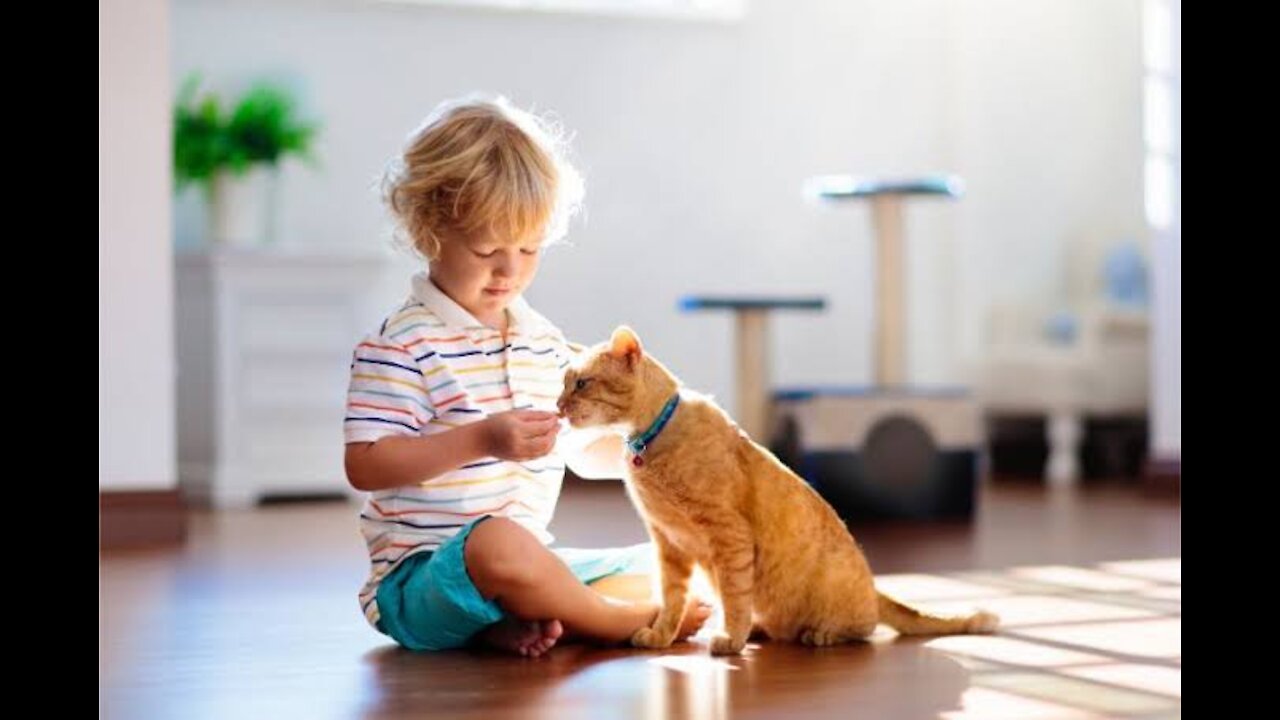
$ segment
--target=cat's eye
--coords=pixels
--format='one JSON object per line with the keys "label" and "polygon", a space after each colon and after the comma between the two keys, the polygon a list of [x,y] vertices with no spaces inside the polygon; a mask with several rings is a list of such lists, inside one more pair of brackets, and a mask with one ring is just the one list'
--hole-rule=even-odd
{"label": "cat's eye", "polygon": [[589,383],[590,379],[588,378],[578,378],[575,383],[575,391],[581,391],[585,389]]}

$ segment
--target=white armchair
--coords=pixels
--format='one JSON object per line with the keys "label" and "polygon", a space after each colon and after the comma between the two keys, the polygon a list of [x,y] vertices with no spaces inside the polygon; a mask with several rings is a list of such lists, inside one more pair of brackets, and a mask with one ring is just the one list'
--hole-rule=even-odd
{"label": "white armchair", "polygon": [[1149,331],[1146,311],[1097,303],[1069,317],[1075,319],[1074,326],[1061,327],[1061,338],[1053,339],[1050,330],[1051,311],[1023,304],[996,306],[989,316],[986,353],[976,368],[974,386],[985,415],[1032,413],[1045,415],[1050,454],[1044,474],[1052,484],[1070,484],[1080,475],[1079,454],[1084,416],[1146,416],[1148,406],[1149,386]]}

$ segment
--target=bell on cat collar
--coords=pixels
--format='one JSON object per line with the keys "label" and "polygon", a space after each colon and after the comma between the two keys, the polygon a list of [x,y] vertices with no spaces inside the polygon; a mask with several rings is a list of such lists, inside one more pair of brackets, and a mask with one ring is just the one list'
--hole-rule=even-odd
{"label": "bell on cat collar", "polygon": [[642,456],[638,455],[634,455],[631,461],[634,466],[639,467],[643,465],[644,463]]}

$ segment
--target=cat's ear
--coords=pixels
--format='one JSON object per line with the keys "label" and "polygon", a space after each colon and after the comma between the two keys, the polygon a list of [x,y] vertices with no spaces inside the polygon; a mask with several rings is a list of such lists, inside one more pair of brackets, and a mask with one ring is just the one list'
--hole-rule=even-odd
{"label": "cat's ear", "polygon": [[639,338],[632,329],[624,325],[616,328],[612,333],[610,355],[616,358],[625,359],[629,368],[635,368],[643,356],[643,351]]}

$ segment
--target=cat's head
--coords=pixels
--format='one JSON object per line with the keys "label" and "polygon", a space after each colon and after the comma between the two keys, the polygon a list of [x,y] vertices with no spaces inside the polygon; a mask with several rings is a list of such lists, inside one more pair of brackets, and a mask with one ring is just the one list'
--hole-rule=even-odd
{"label": "cat's head", "polygon": [[564,388],[556,406],[574,428],[609,426],[622,431],[631,431],[640,420],[647,422],[654,402],[660,407],[676,388],[678,384],[668,371],[644,352],[639,338],[630,327],[621,326],[614,330],[609,341],[595,345],[584,352],[566,372]]}

